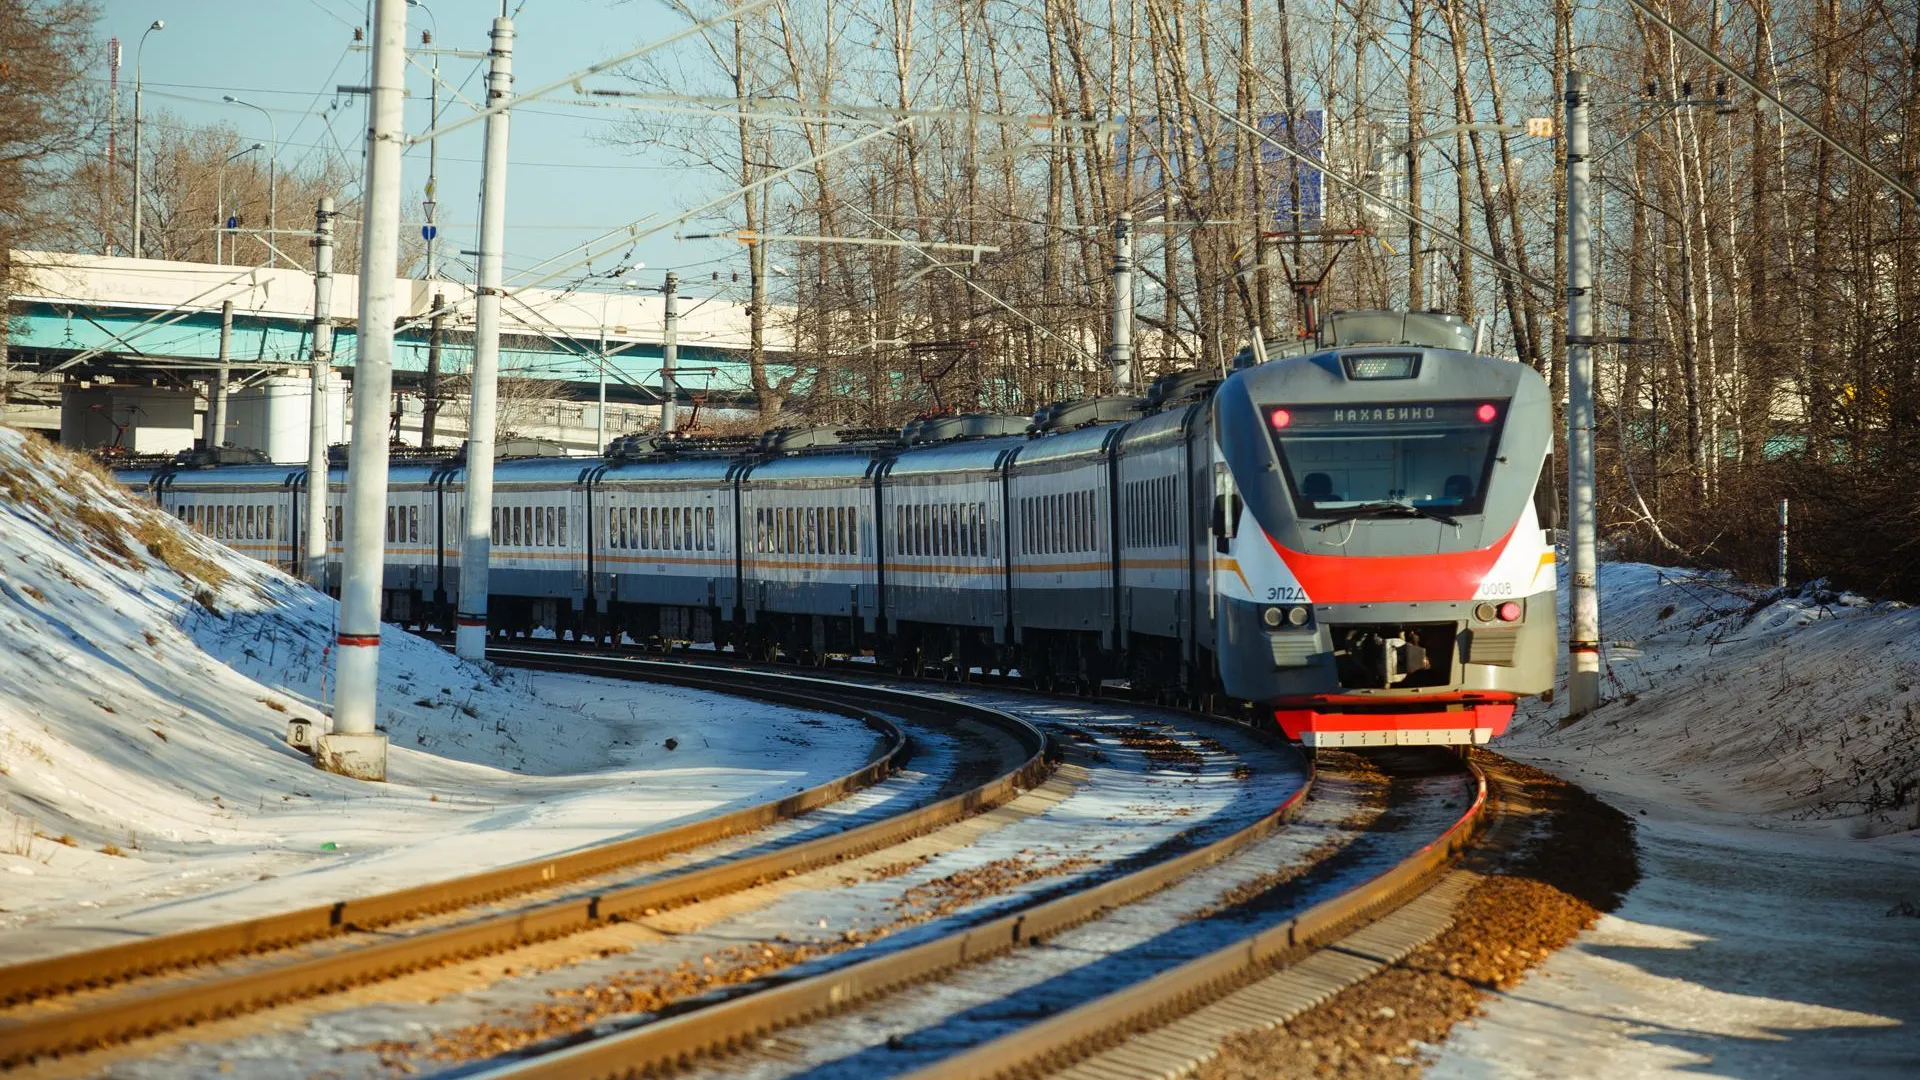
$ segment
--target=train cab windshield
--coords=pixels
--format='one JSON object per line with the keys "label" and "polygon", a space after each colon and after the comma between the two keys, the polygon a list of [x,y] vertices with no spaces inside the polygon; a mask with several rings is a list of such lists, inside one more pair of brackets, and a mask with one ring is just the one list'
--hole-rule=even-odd
{"label": "train cab windshield", "polygon": [[1262,409],[1299,517],[1345,520],[1364,516],[1419,516],[1451,523],[1454,516],[1481,512],[1508,403],[1501,401],[1452,401],[1354,405],[1268,405]]}

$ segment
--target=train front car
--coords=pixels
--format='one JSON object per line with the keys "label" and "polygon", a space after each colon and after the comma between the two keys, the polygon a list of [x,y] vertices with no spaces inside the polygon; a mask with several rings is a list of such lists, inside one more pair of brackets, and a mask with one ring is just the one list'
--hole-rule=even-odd
{"label": "train front car", "polygon": [[1271,707],[1284,734],[1310,747],[1484,743],[1506,731],[1516,700],[1551,689],[1556,651],[1555,558],[1532,501],[1550,444],[1552,415],[1545,381],[1526,365],[1469,352],[1468,329],[1450,317],[1377,314],[1332,327],[1319,350],[1246,369],[1226,380],[1214,400],[1216,479],[1214,567],[1218,650],[1223,687],[1229,695]]}

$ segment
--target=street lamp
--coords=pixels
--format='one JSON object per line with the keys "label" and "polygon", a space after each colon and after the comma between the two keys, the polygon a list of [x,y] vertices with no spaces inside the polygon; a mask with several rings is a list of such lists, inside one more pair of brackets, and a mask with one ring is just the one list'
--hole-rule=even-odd
{"label": "street lamp", "polygon": [[[436,253],[437,227],[434,219],[437,202],[437,138],[429,139],[429,174],[425,189],[425,200],[423,204],[427,226],[425,234],[427,248],[426,274],[428,281],[436,277]],[[439,127],[439,94],[440,82],[439,53],[437,47],[433,52],[433,62],[430,81],[430,109],[429,132]],[[422,45],[428,45],[438,38],[437,18],[429,7],[420,0],[406,0],[407,6],[418,8],[427,14],[432,25],[432,32],[422,31]]]}
{"label": "street lamp", "polygon": [[216,233],[216,264],[225,264],[223,241],[232,219],[225,200],[225,174],[227,165],[244,155],[264,149],[263,144],[256,142],[251,145],[228,156],[221,165],[218,176],[218,199],[217,212],[219,216]]}
{"label": "street lamp", "polygon": [[[607,367],[609,360],[607,337],[607,321],[608,305],[613,293],[605,292],[603,296],[598,359],[598,409],[596,422],[598,446],[603,454],[607,445],[606,410]],[[630,265],[624,265],[614,271],[611,276],[617,278],[633,270],[645,269],[645,262],[637,262]],[[621,288],[635,288],[640,286],[640,281],[631,279],[621,283]]]}
{"label": "street lamp", "polygon": [[[269,124],[272,143],[269,165],[269,207],[268,228],[270,239],[277,226],[277,125],[269,111],[257,105],[230,95],[223,95],[223,101],[256,110],[265,116]],[[268,245],[269,255],[269,266],[277,265],[277,249],[270,240]]]}
{"label": "street lamp", "polygon": [[136,78],[135,83],[133,165],[134,177],[134,211],[131,255],[136,258],[142,257],[142,227],[143,175],[141,166],[142,68],[143,50],[148,34],[164,29],[164,21],[156,19],[142,35],[136,50]]}

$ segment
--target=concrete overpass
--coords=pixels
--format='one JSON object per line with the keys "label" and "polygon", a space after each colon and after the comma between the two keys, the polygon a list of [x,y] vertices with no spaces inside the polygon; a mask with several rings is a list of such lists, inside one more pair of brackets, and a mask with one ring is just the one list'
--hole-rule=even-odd
{"label": "concrete overpass", "polygon": [[[227,424],[218,441],[261,449],[277,460],[305,460],[313,288],[311,274],[296,268],[248,267],[14,250],[9,423],[41,429],[74,446],[126,445],[143,454],[189,449],[202,435],[220,362],[223,305],[231,303]],[[654,427],[661,398],[660,362],[665,300],[654,290],[600,288],[509,290],[502,311],[502,427],[588,452],[596,448],[601,357],[606,367],[608,436]],[[395,285],[404,316],[396,335],[393,424],[402,441],[419,443],[435,296],[442,297],[441,372],[453,392],[442,394],[435,441],[444,444],[465,438],[465,400],[458,383],[472,362],[473,293],[470,282],[397,279]],[[747,305],[728,299],[683,294],[703,282],[684,282],[678,331],[679,403],[723,410],[752,407]],[[334,290],[336,387],[350,385],[354,366],[358,281],[353,275],[337,275]],[[765,343],[770,363],[782,371],[792,351],[791,309],[769,309]],[[334,437],[345,440],[352,417],[336,410]],[[605,285],[638,286],[638,274]]]}

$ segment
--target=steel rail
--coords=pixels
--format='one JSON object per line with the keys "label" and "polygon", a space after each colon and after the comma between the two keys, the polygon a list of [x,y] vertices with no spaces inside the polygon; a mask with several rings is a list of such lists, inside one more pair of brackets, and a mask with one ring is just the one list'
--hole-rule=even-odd
{"label": "steel rail", "polygon": [[1311,761],[1305,783],[1269,813],[1231,834],[1190,851],[1084,889],[904,949],[727,1000],[529,1060],[469,1075],[471,1080],[587,1080],[661,1074],[701,1057],[740,1048],[778,1028],[830,1015],[863,1001],[1045,939],[1158,891],[1192,873],[1225,860],[1276,831],[1294,816],[1314,785]]}
{"label": "steel rail", "polygon": [[1294,964],[1359,927],[1398,908],[1435,884],[1486,824],[1489,791],[1486,771],[1470,763],[1477,789],[1471,805],[1439,838],[1359,887],[1315,905],[1291,919],[1148,979],[906,1074],[899,1080],[982,1080],[1031,1075],[1063,1068],[1129,1036],[1173,1021],[1270,972]]}
{"label": "steel rail", "polygon": [[[1045,734],[1023,720],[991,708],[862,686],[852,693],[867,700],[936,707],[985,723],[1011,736],[1026,756],[1018,766],[964,792],[880,821],[750,857],[733,859],[652,881],[535,905],[464,923],[213,980],[196,981],[0,1024],[0,1068],[213,1019],[586,930],[642,912],[705,899],[880,849],[1004,803],[1044,780],[1049,771]],[[887,752],[858,771],[786,798],[643,837],[440,883],[0,969],[14,1001],[371,928],[526,892],[704,844],[803,813],[887,776],[906,748],[905,737],[883,715],[843,703],[851,688],[829,681],[782,674],[691,671],[686,666],[629,660],[594,665],[588,658],[515,659],[516,664],[624,675],[631,678],[747,693],[751,697],[851,715],[888,735]]]}

